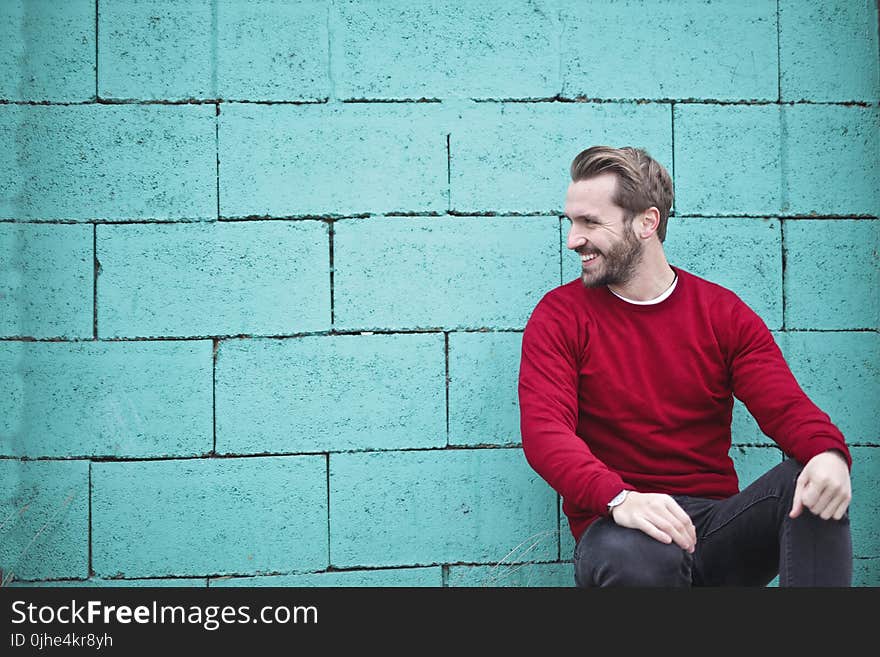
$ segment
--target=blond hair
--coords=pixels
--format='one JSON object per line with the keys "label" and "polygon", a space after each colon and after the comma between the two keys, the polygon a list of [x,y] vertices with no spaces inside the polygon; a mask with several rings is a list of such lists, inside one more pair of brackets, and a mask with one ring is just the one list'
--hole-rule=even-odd
{"label": "blond hair", "polygon": [[661,242],[665,241],[667,222],[674,195],[672,179],[666,169],[649,155],[645,150],[632,147],[617,148],[606,146],[593,146],[579,153],[573,160],[570,170],[572,182],[588,179],[604,173],[612,173],[616,175],[617,183],[613,202],[626,211],[626,220],[631,221],[637,213],[652,207],[657,207],[660,217],[657,234]]}

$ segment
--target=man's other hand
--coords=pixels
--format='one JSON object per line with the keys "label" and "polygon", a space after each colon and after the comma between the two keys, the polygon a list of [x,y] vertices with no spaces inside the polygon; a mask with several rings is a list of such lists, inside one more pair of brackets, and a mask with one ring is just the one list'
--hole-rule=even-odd
{"label": "man's other hand", "polygon": [[670,495],[655,493],[641,493],[631,490],[623,502],[612,509],[611,515],[614,522],[621,526],[640,530],[658,541],[668,544],[674,542],[683,549],[693,554],[696,543],[696,535],[695,528],[690,518]]}
{"label": "man's other hand", "polygon": [[851,484],[848,466],[842,454],[833,450],[818,454],[808,461],[797,479],[792,508],[788,517],[797,518],[805,508],[825,520],[830,519],[840,520],[847,511],[851,498]]}

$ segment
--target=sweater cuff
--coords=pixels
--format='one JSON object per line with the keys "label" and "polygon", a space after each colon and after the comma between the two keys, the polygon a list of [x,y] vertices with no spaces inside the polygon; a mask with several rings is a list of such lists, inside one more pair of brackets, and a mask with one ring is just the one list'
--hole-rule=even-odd
{"label": "sweater cuff", "polygon": [[608,508],[608,503],[618,494],[625,489],[634,490],[634,487],[626,485],[619,476],[613,473],[609,473],[609,476],[599,484],[593,497],[594,500],[602,506],[594,511],[604,517],[608,517],[610,514]]}

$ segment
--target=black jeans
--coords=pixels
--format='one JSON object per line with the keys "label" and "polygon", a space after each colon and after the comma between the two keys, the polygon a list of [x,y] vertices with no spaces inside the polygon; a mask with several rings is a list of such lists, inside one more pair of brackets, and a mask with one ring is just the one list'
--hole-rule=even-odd
{"label": "black jeans", "polygon": [[590,525],[577,543],[574,556],[575,581],[578,587],[621,586],[684,587],[693,586],[765,586],[779,573],[781,586],[852,586],[852,546],[848,513],[840,520],[823,520],[805,508],[798,518],[789,519],[796,479],[803,466],[793,459],[788,459],[765,474],[738,494],[723,500],[683,496],[672,496],[691,518],[696,529],[697,541],[693,555],[674,544],[663,544],[639,530],[618,526],[611,518],[601,518]]}

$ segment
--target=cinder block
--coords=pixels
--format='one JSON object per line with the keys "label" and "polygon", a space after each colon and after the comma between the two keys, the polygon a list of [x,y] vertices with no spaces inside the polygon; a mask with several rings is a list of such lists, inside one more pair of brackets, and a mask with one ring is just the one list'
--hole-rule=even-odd
{"label": "cinder block", "polygon": [[94,570],[100,576],[152,577],[168,575],[187,576],[260,573],[297,569],[314,570],[326,568],[328,551],[326,458],[322,456],[297,456],[236,459],[205,459],[94,463],[92,478],[92,545]]}
{"label": "cinder block", "polygon": [[479,565],[471,566],[450,566],[447,583],[448,587],[574,587],[574,568],[571,562],[565,563],[542,563]]}
{"label": "cinder block", "polygon": [[880,415],[878,405],[880,398],[880,334],[873,332],[790,332],[782,349],[799,384],[816,405],[830,416],[831,421],[840,429],[848,443],[863,443],[880,444]]}
{"label": "cinder block", "polygon": [[274,0],[259,0],[247,2],[236,0],[221,0],[217,5],[217,22],[218,26],[217,61],[218,93],[221,98],[255,101],[324,100],[329,95],[328,28],[328,9],[326,1],[302,1],[287,3]]}
{"label": "cinder block", "polygon": [[329,263],[329,240],[327,223],[315,221],[290,222],[274,221],[128,225],[101,225],[97,227],[97,254],[101,267],[98,279],[98,329],[100,337],[193,336],[251,334],[276,335],[327,329],[330,324]]}
{"label": "cinder block", "polygon": [[319,452],[367,449],[392,449],[445,446],[446,436],[444,337],[438,334],[421,334],[321,336],[279,340],[222,341],[217,357],[216,386],[217,448],[218,453]]}
{"label": "cinder block", "polygon": [[860,587],[880,587],[880,558],[855,558],[853,564],[853,586]]}
{"label": "cinder block", "polygon": [[155,99],[174,100],[216,98],[216,65],[213,38],[212,0],[193,0],[183,3],[172,0],[148,0],[144,2],[103,2],[98,5],[98,79],[100,96],[104,98]]}
{"label": "cinder block", "polygon": [[410,212],[441,212],[447,209],[447,128],[440,119],[442,108],[435,104],[374,104],[359,103],[343,106],[309,105],[224,105],[220,117],[219,138],[221,213],[224,217],[313,215]]}
{"label": "cinder block", "polygon": [[880,205],[880,111],[876,105],[868,107],[835,105],[798,104],[781,106],[787,130],[784,145],[787,159],[784,163],[787,205],[783,208],[786,214],[805,215],[820,214],[876,216]]}
{"label": "cinder block", "polygon": [[0,100],[68,102],[93,99],[95,94],[95,2],[91,0],[72,0],[62,3],[52,0],[6,0],[0,4],[0,41],[3,45],[0,55]]}
{"label": "cinder block", "polygon": [[527,560],[546,561],[556,558],[556,496],[529,467],[520,449],[478,449],[330,454],[331,563],[334,567],[413,565],[464,562],[496,563],[523,544],[541,536],[554,537],[543,541],[527,555]]}
{"label": "cinder block", "polygon": [[522,333],[450,333],[449,338],[449,445],[516,444],[521,442],[517,389]]}
{"label": "cinder block", "polygon": [[[735,398],[731,425],[732,441],[734,445],[750,444],[764,444],[771,445],[775,443],[761,431],[759,425],[743,403]],[[777,342],[779,342],[780,335],[776,335]]]}
{"label": "cinder block", "polygon": [[757,479],[782,462],[783,456],[781,450],[775,447],[746,447],[733,445],[728,454],[733,461],[738,478],[740,491],[744,490]]}
{"label": "cinder block", "polygon": [[382,217],[337,221],[334,233],[334,325],[338,328],[522,328],[531,312],[544,293],[559,284],[558,226],[556,217]]}
{"label": "cinder block", "polygon": [[[778,92],[776,4],[775,0],[711,3],[700,0],[645,2],[620,2],[601,0],[588,3],[565,3],[561,11],[564,78],[564,95],[592,98],[707,99],[729,100],[746,99],[775,100]],[[621,47],[623,26],[628,35],[650,34],[650,39],[632,42],[626,47]]]}
{"label": "cinder block", "polygon": [[880,89],[880,76],[878,64],[877,4],[869,0],[779,0],[779,15],[780,86],[783,101],[811,100],[816,101],[865,101],[876,104]]}
{"label": "cinder block", "polygon": [[[877,491],[880,486],[880,450],[876,447],[850,447],[853,463],[851,474],[852,488],[852,500],[849,511],[853,544],[853,553],[855,558],[880,558],[880,501],[878,501]],[[877,573],[875,569],[871,576],[876,577]]]}
{"label": "cinder block", "polygon": [[110,220],[153,219],[162,220],[215,218],[217,214],[216,135],[214,106],[200,105],[93,105],[67,106],[0,105],[0,218],[26,220]]}
{"label": "cinder block", "polygon": [[56,337],[77,338],[91,338],[93,333],[93,227],[83,225],[59,225],[6,224],[0,226],[0,336],[50,338]]}
{"label": "cinder block", "polygon": [[442,573],[440,565],[433,567],[381,569],[324,572],[270,576],[240,577],[210,579],[210,588],[223,587],[442,587]]}
{"label": "cinder block", "polygon": [[490,0],[478,3],[466,3],[450,0],[416,4],[407,0],[350,0],[339,4],[338,53],[340,62],[336,94],[341,98],[409,99],[458,97],[479,98],[544,98],[556,96],[560,92],[558,30],[557,20],[553,8],[518,0]]}
{"label": "cinder block", "polygon": [[12,395],[0,395],[0,454],[20,456],[112,456],[137,457],[204,454],[212,448],[212,345],[210,341],[112,342],[0,342],[0,380],[18,379],[20,383]]}
{"label": "cinder block", "polygon": [[786,327],[792,329],[880,329],[880,240],[880,220],[856,220],[791,220],[785,222],[786,273],[785,278]]}
{"label": "cinder block", "polygon": [[0,400],[0,445],[0,455],[14,454],[23,450],[26,444],[25,437],[29,421],[29,413],[25,406],[26,382],[22,371],[27,369],[27,363],[30,358],[29,342],[21,341],[5,341],[0,344],[0,376],[4,377],[5,393]]}
{"label": "cinder block", "polygon": [[3,579],[7,581],[13,578],[36,579],[57,577],[84,578],[89,576],[89,461],[21,461],[10,459],[0,459],[0,516],[3,520],[0,530],[0,567]]}
{"label": "cinder block", "polygon": [[706,105],[688,104],[675,107],[675,171],[678,214],[707,214],[711,215],[756,214],[761,215],[858,214],[873,215],[880,204],[880,168],[877,107],[817,105]]}
{"label": "cinder block", "polygon": [[676,208],[677,214],[726,215],[774,215],[780,213],[783,170],[780,164],[779,144],[782,138],[780,110],[778,105],[713,105],[687,104],[676,106],[674,111]]}
{"label": "cinder block", "polygon": [[450,138],[451,209],[462,213],[481,212],[563,213],[571,163],[579,152],[593,145],[632,146],[644,148],[672,172],[672,125],[669,106],[659,104],[522,103],[481,103],[459,108]]}
{"label": "cinder block", "polygon": [[153,1],[149,3],[109,3],[100,7],[99,44],[99,77],[101,96],[110,98],[187,99],[225,98],[255,101],[324,100],[329,92],[328,63],[327,2],[298,2],[292,5],[269,0],[256,0],[245,3],[233,0],[187,2]]}
{"label": "cinder block", "polygon": [[740,218],[694,218],[672,217],[664,245],[667,257],[671,263],[733,291],[761,317],[771,330],[782,328],[782,245],[780,223],[778,219]]}

